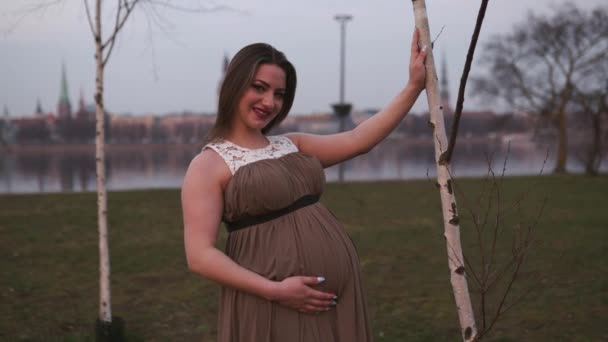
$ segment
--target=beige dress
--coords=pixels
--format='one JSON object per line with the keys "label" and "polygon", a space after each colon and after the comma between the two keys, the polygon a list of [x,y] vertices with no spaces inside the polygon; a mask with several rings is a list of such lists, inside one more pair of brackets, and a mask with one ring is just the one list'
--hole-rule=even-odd
{"label": "beige dress", "polygon": [[309,204],[272,219],[255,223],[255,219],[284,209],[303,197],[322,194],[325,184],[325,178],[322,166],[316,158],[299,152],[289,138],[281,136],[269,136],[269,146],[261,149],[246,149],[227,141],[211,143],[204,147],[214,149],[226,162],[234,174],[226,187],[224,195],[224,220],[232,223],[254,218],[254,224],[231,232],[226,243],[226,254],[238,264],[271,280],[279,281],[291,276],[324,276],[327,280],[316,288],[334,293],[338,296],[338,305],[329,311],[313,314],[302,313],[251,294],[224,287],[222,288],[219,309],[218,342],[349,342],[372,341],[364,293],[361,282],[360,266],[356,250],[351,240],[334,215],[319,202]]}

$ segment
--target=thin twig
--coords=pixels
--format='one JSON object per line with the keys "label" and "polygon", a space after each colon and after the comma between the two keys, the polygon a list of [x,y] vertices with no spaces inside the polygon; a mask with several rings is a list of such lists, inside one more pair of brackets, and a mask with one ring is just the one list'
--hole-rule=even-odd
{"label": "thin twig", "polygon": [[176,5],[168,1],[154,0],[146,0],[149,4],[165,7],[169,9],[183,12],[200,13],[222,12],[226,11],[238,13],[243,15],[247,15],[251,14],[247,11],[239,10],[229,6],[223,5],[206,6],[192,7],[188,7]]}
{"label": "thin twig", "polygon": [[88,2],[88,0],[83,0],[85,6],[85,10],[87,17],[87,21],[89,25],[90,29],[94,39],[97,39],[98,34],[94,28],[93,20],[92,19]]}
{"label": "thin twig", "polygon": [[5,14],[7,16],[14,17],[16,14],[17,18],[12,24],[9,24],[8,28],[3,31],[3,34],[6,36],[15,31],[21,22],[27,17],[32,14],[44,11],[53,6],[63,2],[63,0],[50,0],[31,5],[24,8],[20,10],[11,11]]}
{"label": "thin twig", "polygon": [[[135,7],[141,0],[134,0],[130,3],[126,0],[118,0],[119,2],[124,1],[124,7],[126,12],[125,13],[118,23],[118,25],[114,27],[113,31],[110,37],[103,43],[102,48],[103,49],[109,44],[108,51],[103,59],[102,63],[104,67],[107,63],[112,52],[118,34],[121,30]],[[122,5],[119,4],[119,12]]]}
{"label": "thin twig", "polygon": [[[471,275],[472,283],[479,288],[478,309],[480,324],[479,338],[489,335],[490,330],[494,329],[501,316],[535,288],[528,289],[522,296],[514,296],[514,287],[522,276],[522,270],[531,249],[537,243],[533,236],[533,228],[537,226],[542,215],[546,200],[542,201],[534,218],[527,219],[524,210],[523,200],[529,197],[534,187],[528,187],[522,196],[517,196],[515,203],[507,205],[503,203],[506,197],[504,191],[506,170],[510,154],[510,143],[500,173],[494,172],[491,154],[486,155],[488,166],[486,180],[479,197],[485,200],[477,202],[478,208],[486,211],[479,216],[470,206],[469,198],[463,194],[459,182],[452,181],[452,188],[463,201],[464,209],[472,218],[478,235],[477,240],[481,261],[481,274],[477,273],[468,256],[463,253],[464,263],[466,267],[467,275]],[[504,263],[499,261],[499,234],[504,231],[507,218],[513,216],[519,218],[512,231],[511,255]],[[497,310],[491,309],[491,294],[497,291],[499,282],[506,281],[506,287],[500,291]],[[547,158],[545,158],[540,173],[542,174]],[[488,225],[494,226],[490,231],[485,232]],[[485,244],[488,239],[491,244],[487,249]],[[526,225],[525,221],[531,222]],[[486,233],[491,235],[486,237]]]}
{"label": "thin twig", "polygon": [[445,25],[441,27],[440,31],[436,36],[431,42],[431,46],[434,46],[435,41],[439,38],[443,31],[445,27]]}
{"label": "thin twig", "polygon": [[[156,55],[154,45],[155,47],[154,41],[154,37],[152,33],[152,25],[150,15],[146,15],[146,20],[148,27],[148,39],[150,51],[151,53],[150,54],[152,62],[152,70],[155,82],[156,80],[157,82],[159,78],[158,67],[156,61]],[[156,25],[159,27],[165,32],[162,28],[162,26],[158,20],[154,19],[156,21]]]}

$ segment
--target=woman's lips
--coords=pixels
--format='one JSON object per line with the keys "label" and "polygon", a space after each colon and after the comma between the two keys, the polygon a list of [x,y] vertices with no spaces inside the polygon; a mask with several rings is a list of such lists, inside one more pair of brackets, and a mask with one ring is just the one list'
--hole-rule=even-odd
{"label": "woman's lips", "polygon": [[257,117],[261,119],[262,120],[264,120],[268,118],[269,115],[270,117],[270,112],[256,107],[254,107],[253,110]]}

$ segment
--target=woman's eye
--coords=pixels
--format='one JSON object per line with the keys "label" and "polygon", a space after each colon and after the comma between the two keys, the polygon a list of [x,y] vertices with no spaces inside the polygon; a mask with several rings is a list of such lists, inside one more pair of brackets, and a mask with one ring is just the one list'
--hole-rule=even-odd
{"label": "woman's eye", "polygon": [[283,99],[285,95],[284,93],[275,93],[275,97],[279,99]]}
{"label": "woman's eye", "polygon": [[254,84],[253,87],[256,91],[261,92],[265,91],[264,90],[264,87],[260,85],[256,84]]}

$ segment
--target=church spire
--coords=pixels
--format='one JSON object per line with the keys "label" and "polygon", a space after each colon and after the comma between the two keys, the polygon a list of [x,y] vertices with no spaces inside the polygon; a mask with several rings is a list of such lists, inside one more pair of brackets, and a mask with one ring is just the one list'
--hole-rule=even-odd
{"label": "church spire", "polygon": [[442,57],[441,76],[441,84],[440,86],[441,90],[440,94],[441,98],[441,104],[443,108],[444,113],[449,115],[453,114],[451,103],[449,88],[448,76],[447,65],[447,58],[444,52]]}
{"label": "church spire", "polygon": [[68,87],[67,77],[66,72],[66,68],[65,63],[62,63],[61,87],[60,100],[61,101],[65,101],[69,102]]}
{"label": "church spire", "polygon": [[68,84],[67,79],[65,61],[62,65],[62,69],[61,82],[60,87],[61,87],[59,100],[57,107],[57,115],[59,119],[71,118],[71,106],[69,98],[68,89]]}
{"label": "church spire", "polygon": [[42,108],[40,99],[38,97],[37,101],[35,113],[40,116],[41,115],[43,114],[43,110]]}

